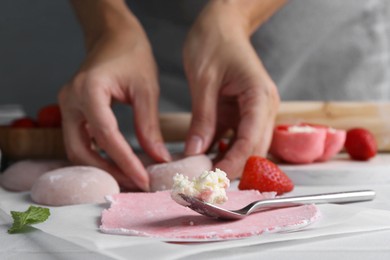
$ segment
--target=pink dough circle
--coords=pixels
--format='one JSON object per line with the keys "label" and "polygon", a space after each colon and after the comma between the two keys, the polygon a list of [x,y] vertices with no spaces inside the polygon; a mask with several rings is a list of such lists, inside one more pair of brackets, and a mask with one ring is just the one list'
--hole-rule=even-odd
{"label": "pink dough circle", "polygon": [[[264,233],[269,233],[295,230],[300,229],[316,221],[320,215],[319,209],[314,205],[310,205],[267,211],[260,213],[253,214],[241,220],[235,221],[221,221],[203,216],[179,204],[172,200],[168,191],[163,191],[152,193],[124,193],[113,195],[108,198],[111,203],[110,208],[103,210],[101,220],[100,230],[105,233],[135,236],[142,236],[158,238],[167,241],[196,241],[236,239],[260,235]],[[231,209],[237,209],[242,207],[252,201],[270,197],[270,194],[262,194],[257,191],[251,190],[245,191],[232,191],[228,192],[229,200],[222,206]]]}

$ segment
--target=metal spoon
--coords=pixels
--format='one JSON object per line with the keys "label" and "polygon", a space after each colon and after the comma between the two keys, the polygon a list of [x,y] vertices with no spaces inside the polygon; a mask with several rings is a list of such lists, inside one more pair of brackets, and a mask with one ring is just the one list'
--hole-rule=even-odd
{"label": "metal spoon", "polygon": [[306,204],[340,203],[347,203],[373,200],[375,196],[375,192],[371,190],[359,190],[353,191],[331,193],[311,195],[288,197],[283,197],[271,199],[266,199],[253,202],[241,209],[235,210],[228,210],[200,200],[194,197],[191,197],[181,193],[179,194],[188,204],[186,206],[203,215],[214,218],[228,220],[234,220],[241,219],[252,213],[274,209],[298,206]]}

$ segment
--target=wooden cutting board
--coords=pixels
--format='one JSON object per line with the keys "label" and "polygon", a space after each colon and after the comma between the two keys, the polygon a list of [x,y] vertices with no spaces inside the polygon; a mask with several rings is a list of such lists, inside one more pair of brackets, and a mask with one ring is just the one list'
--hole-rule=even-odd
{"label": "wooden cutting board", "polygon": [[[363,127],[368,129],[375,135],[378,145],[379,152],[390,152],[390,103],[368,102],[282,102],[276,120],[276,124],[291,124],[303,122],[328,125],[334,128],[343,129],[349,129],[355,127]],[[176,141],[180,141],[184,140],[192,116],[188,113],[169,113],[167,114],[161,114],[160,121],[165,140]]]}
{"label": "wooden cutting board", "polygon": [[65,150],[62,135],[62,130],[59,128],[13,128],[2,126],[0,129],[0,149],[3,156],[10,160],[31,159],[62,159],[66,158]]}
{"label": "wooden cutting board", "polygon": [[[354,127],[364,127],[372,131],[375,136],[378,143],[379,152],[390,152],[390,103],[360,102],[282,102],[279,111],[276,122],[278,124],[286,123],[290,124],[302,122],[313,123],[328,125],[335,128],[346,129]],[[32,158],[38,159],[43,158],[64,158],[65,154],[61,129],[18,129],[6,127],[0,127],[0,148],[4,156],[13,160]],[[165,113],[160,115],[160,122],[164,139],[168,142],[180,142],[185,140],[186,134],[189,127],[191,117],[190,113]]]}

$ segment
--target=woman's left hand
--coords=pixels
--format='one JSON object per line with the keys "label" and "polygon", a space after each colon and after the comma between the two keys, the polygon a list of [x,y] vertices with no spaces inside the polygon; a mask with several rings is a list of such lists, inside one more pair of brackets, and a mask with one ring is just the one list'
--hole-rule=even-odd
{"label": "woman's left hand", "polygon": [[247,22],[241,14],[232,8],[220,9],[211,2],[202,12],[193,26],[185,42],[183,55],[185,71],[189,84],[192,97],[192,119],[186,142],[186,154],[191,155],[205,152],[229,130],[233,130],[234,134],[228,150],[221,159],[216,162],[215,166],[227,172],[228,176],[232,179],[240,176],[247,158],[253,154],[266,156],[272,136],[273,127],[279,104],[279,95],[275,84],[262,64],[250,41],[250,33],[247,27]]}

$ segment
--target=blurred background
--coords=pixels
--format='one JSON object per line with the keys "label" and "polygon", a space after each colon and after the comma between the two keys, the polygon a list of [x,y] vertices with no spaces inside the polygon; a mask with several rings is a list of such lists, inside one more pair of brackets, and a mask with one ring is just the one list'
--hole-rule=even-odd
{"label": "blurred background", "polygon": [[7,0],[0,3],[0,15],[0,105],[13,104],[21,104],[29,115],[34,116],[40,107],[47,104],[57,102],[57,93],[61,86],[70,79],[77,69],[84,56],[84,50],[81,30],[74,16],[68,1],[62,0],[58,1],[42,0],[37,1],[21,0]]}
{"label": "blurred background", "polygon": [[[390,100],[390,0],[332,0],[328,1],[312,0],[292,0],[252,36],[254,46],[278,87],[283,100]],[[35,116],[41,106],[57,102],[57,94],[62,85],[68,81],[77,70],[84,57],[82,32],[67,0],[2,0],[0,6],[0,105],[20,104],[28,115]],[[149,0],[147,1],[128,1],[131,8],[140,19],[146,30],[153,46],[160,71],[160,80],[162,87],[161,111],[190,110],[190,102],[187,86],[181,63],[181,47],[188,29],[199,11],[207,1],[187,0],[177,0],[163,1]],[[131,116],[130,109],[121,106],[114,108],[119,118],[124,118],[126,128]]]}

